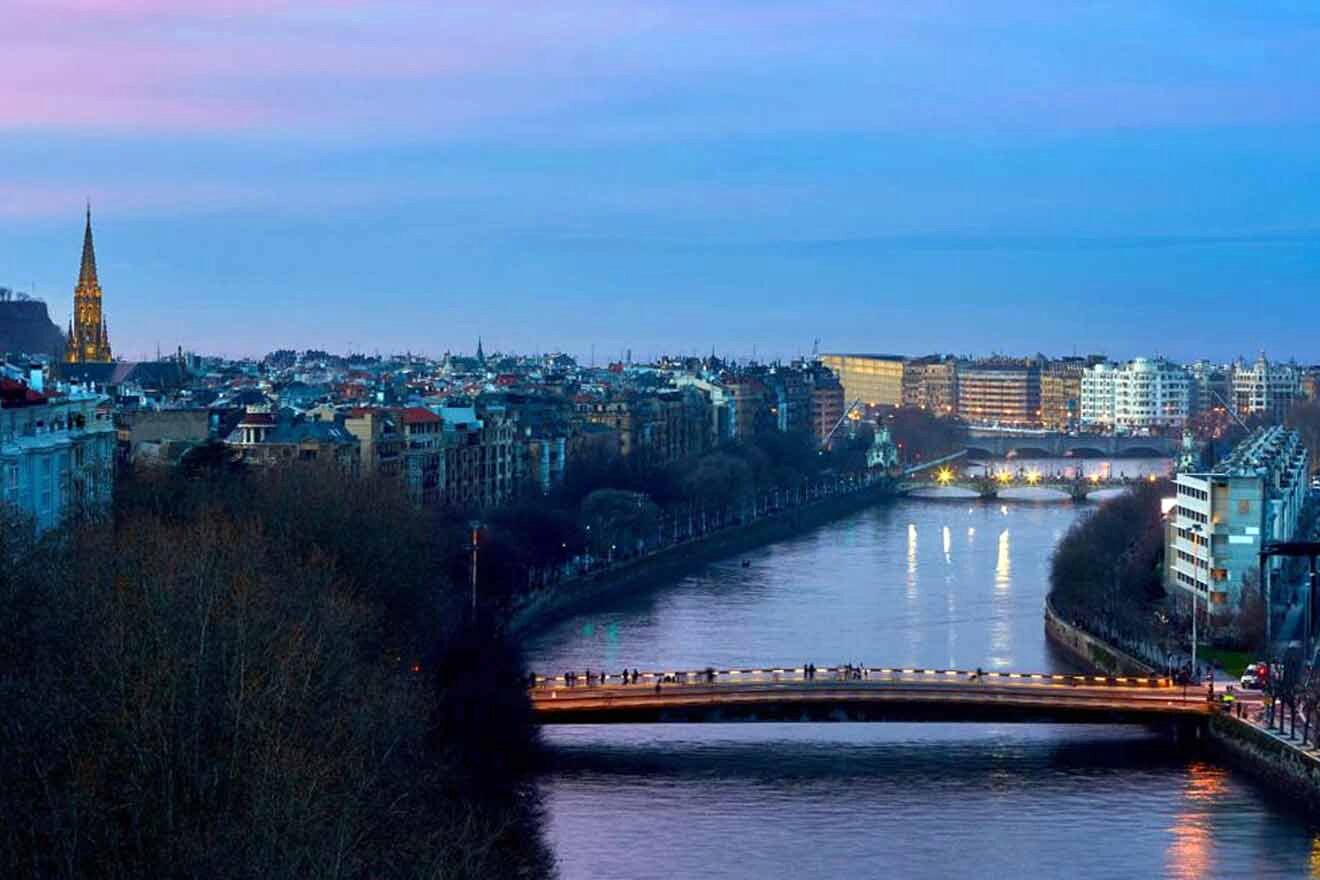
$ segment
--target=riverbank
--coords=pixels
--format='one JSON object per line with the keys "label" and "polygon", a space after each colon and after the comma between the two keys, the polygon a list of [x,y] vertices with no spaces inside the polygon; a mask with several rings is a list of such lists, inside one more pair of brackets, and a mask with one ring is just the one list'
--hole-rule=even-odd
{"label": "riverbank", "polygon": [[[1240,718],[1226,713],[1212,716],[1206,724],[1204,741],[1211,755],[1285,797],[1298,802],[1302,810],[1311,816],[1320,815],[1320,750],[1304,747],[1285,734],[1264,728],[1250,718]],[[1062,619],[1047,599],[1045,605],[1045,629],[1047,638],[1077,662],[1092,670],[1107,674],[1154,674],[1151,667],[1104,640]]]}
{"label": "riverbank", "polygon": [[723,529],[667,548],[653,554],[539,590],[513,611],[508,628],[520,637],[532,635],[606,597],[647,589],[665,581],[677,579],[707,563],[741,554],[819,526],[872,505],[895,497],[896,484],[891,480],[883,479],[855,491],[833,495],[759,519],[745,525]]}
{"label": "riverbank", "polygon": [[1065,651],[1068,655],[1089,670],[1109,675],[1128,675],[1147,676],[1160,674],[1157,670],[1121,649],[1064,620],[1055,610],[1048,597],[1045,603],[1045,632],[1048,640]]}

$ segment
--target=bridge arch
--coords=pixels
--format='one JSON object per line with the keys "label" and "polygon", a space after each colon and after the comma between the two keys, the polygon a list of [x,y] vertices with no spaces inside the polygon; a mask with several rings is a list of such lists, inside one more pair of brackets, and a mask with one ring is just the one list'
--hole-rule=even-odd
{"label": "bridge arch", "polygon": [[1083,458],[1102,458],[1109,457],[1113,454],[1093,446],[1069,446],[1065,452],[1069,456]]}
{"label": "bridge arch", "polygon": [[1132,457],[1159,458],[1166,457],[1166,454],[1151,446],[1133,446],[1122,451],[1121,455],[1128,457]]}
{"label": "bridge arch", "polygon": [[1009,456],[1020,458],[1049,458],[1054,457],[1054,454],[1043,448],[1024,445],[1013,447],[1009,449]]}

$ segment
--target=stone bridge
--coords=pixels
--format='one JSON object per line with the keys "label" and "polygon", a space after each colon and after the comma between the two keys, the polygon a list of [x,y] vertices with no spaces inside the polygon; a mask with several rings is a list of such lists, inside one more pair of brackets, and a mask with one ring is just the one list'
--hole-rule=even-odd
{"label": "stone bridge", "polygon": [[972,458],[1047,457],[1139,457],[1166,458],[1175,456],[1180,448],[1179,440],[1163,437],[1138,437],[1103,435],[1072,435],[1060,433],[1040,433],[1020,434],[971,428],[966,441],[968,456]]}

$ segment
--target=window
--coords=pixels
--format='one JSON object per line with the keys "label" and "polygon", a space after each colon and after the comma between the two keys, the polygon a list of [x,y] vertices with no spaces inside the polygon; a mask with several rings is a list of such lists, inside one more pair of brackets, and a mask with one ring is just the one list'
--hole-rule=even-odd
{"label": "window", "polygon": [[51,458],[46,457],[41,460],[38,478],[41,486],[40,503],[40,511],[45,513],[50,511],[52,502],[53,479],[53,464]]}

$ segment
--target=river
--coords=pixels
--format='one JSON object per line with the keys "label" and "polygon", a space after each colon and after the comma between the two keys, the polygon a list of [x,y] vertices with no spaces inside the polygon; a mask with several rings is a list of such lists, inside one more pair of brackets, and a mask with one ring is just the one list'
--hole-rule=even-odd
{"label": "river", "polygon": [[[1237,774],[1181,752],[1166,737],[1139,727],[905,724],[747,724],[557,727],[545,729],[554,764],[541,783],[549,839],[563,879],[749,877],[759,880],[886,876],[912,878],[1039,876],[1081,878],[1180,877],[1320,877],[1320,831],[1276,798]],[[647,669],[842,663],[1044,671],[1071,669],[1043,638],[1042,611],[1051,549],[1083,510],[1069,502],[947,498],[897,499],[749,554],[747,568],[737,559],[711,564],[672,585],[605,603],[541,634],[529,645],[529,665],[537,671]],[[1157,471],[1153,463],[1114,462],[1114,474]]]}

